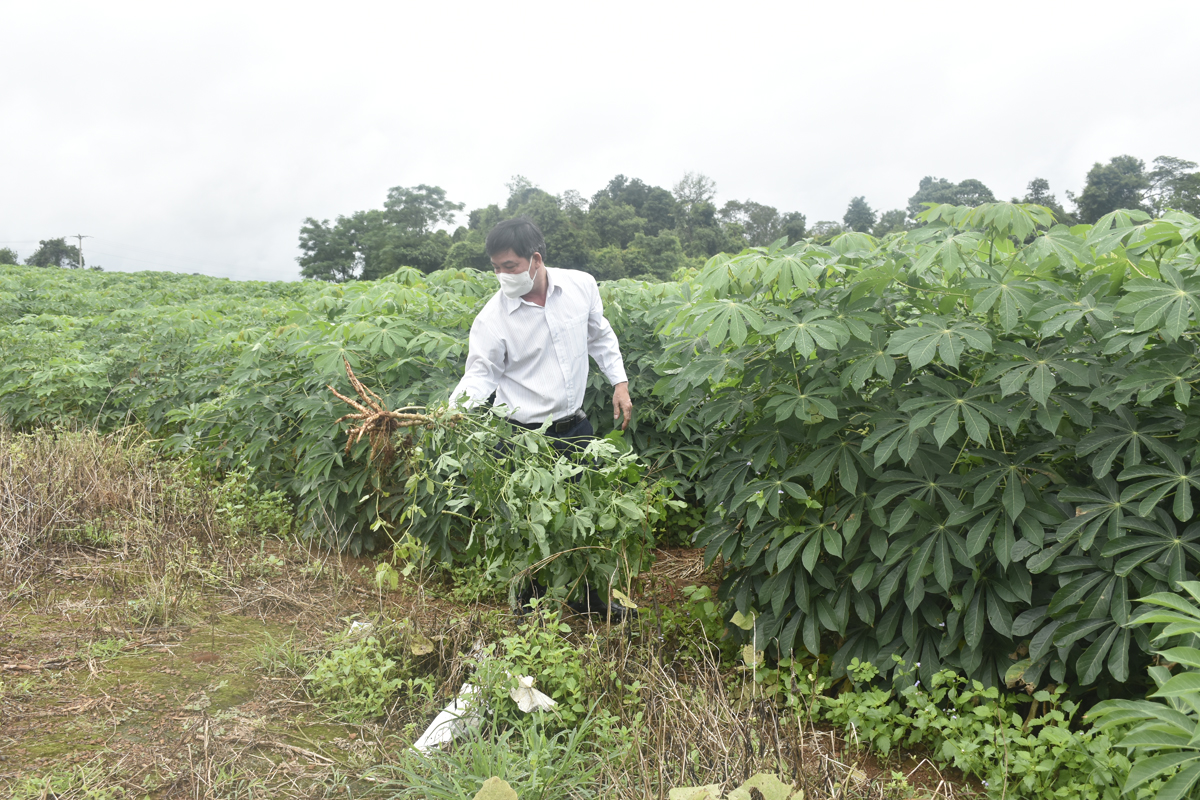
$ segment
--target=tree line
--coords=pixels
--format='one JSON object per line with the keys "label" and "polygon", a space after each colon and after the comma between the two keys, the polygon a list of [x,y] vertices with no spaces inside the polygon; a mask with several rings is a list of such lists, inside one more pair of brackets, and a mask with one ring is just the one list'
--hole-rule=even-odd
{"label": "tree line", "polygon": [[[955,182],[930,176],[923,178],[905,208],[877,212],[862,195],[852,198],[841,221],[818,221],[810,225],[805,215],[750,200],[728,200],[718,206],[714,181],[703,174],[688,173],[669,190],[618,174],[588,199],[573,189],[554,196],[520,175],[507,185],[508,200],[467,212],[466,223],[449,232],[464,204],[452,202],[440,186],[397,187],[390,189],[382,209],[361,211],[332,220],[306,219],[299,235],[301,276],[330,281],[378,279],[408,265],[428,273],[438,269],[491,268],[483,249],[486,232],[503,219],[527,214],[545,232],[549,264],[583,270],[604,281],[629,277],[665,281],[680,267],[699,266],[718,252],[738,252],[749,246],[764,246],[784,236],[792,243],[806,237],[824,242],[845,231],[867,232],[879,238],[913,227],[927,203],[948,203],[971,207],[998,200],[990,188],[976,178]],[[1139,158],[1123,155],[1093,166],[1079,195],[1066,191],[1069,212],[1042,177],[1029,181],[1025,196],[1011,201],[1044,205],[1063,224],[1091,223],[1116,208],[1138,209],[1157,214],[1170,207],[1200,215],[1200,173],[1195,162],[1168,156],[1157,157],[1149,167]]]}
{"label": "tree line", "polygon": [[[998,200],[990,188],[973,177],[955,183],[943,178],[923,177],[905,208],[876,212],[862,195],[851,199],[841,221],[818,221],[810,225],[805,215],[750,200],[728,200],[717,206],[715,181],[700,173],[687,173],[670,190],[619,174],[588,199],[573,189],[554,196],[520,175],[507,185],[508,200],[469,211],[465,224],[450,230],[465,204],[450,201],[440,186],[395,187],[389,190],[382,209],[360,211],[331,220],[305,219],[299,238],[301,277],[339,282],[377,279],[410,265],[427,273],[438,269],[491,268],[484,252],[485,233],[501,220],[522,215],[532,217],[546,235],[549,264],[583,270],[604,281],[628,277],[664,281],[682,267],[699,266],[716,253],[736,253],[749,246],[764,246],[786,235],[790,243],[809,237],[822,243],[846,231],[867,232],[879,238],[913,227],[925,203],[948,203],[971,207]],[[1025,195],[1012,201],[1044,205],[1063,224],[1092,223],[1115,208],[1136,209],[1157,215],[1170,207],[1200,216],[1200,173],[1195,162],[1161,155],[1148,167],[1142,159],[1122,154],[1090,168],[1081,193],[1065,192],[1068,211],[1042,177],[1029,181]],[[79,248],[62,238],[40,240],[38,249],[23,262],[29,266],[81,268],[84,264]],[[0,263],[19,264],[18,252],[0,247]]]}
{"label": "tree line", "polygon": [[[39,241],[39,246],[24,262],[27,266],[82,269],[86,266],[79,246],[68,244],[65,237]],[[0,264],[9,264],[16,265],[20,263],[19,253],[11,247],[0,247]],[[101,267],[93,264],[90,269],[100,271]]]}

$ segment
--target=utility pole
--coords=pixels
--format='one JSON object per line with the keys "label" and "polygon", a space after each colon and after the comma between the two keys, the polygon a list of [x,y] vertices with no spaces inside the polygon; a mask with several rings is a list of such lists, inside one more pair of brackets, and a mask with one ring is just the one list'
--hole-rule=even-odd
{"label": "utility pole", "polygon": [[82,270],[84,267],[84,261],[82,245],[82,238],[95,238],[87,235],[76,234],[72,237],[78,239],[79,266]]}

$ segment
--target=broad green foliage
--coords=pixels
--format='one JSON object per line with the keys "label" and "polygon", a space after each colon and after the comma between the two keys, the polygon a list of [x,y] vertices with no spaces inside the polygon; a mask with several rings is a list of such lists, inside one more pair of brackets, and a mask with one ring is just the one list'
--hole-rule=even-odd
{"label": "broad green foliage", "polygon": [[594,440],[578,451],[560,455],[542,433],[517,427],[488,414],[437,415],[439,422],[406,439],[398,460],[387,469],[371,470],[370,493],[364,495],[364,510],[374,515],[373,527],[414,535],[442,562],[481,560],[493,582],[535,573],[542,585],[576,594],[582,579],[605,595],[611,589],[632,593],[630,581],[649,564],[654,543],[653,528],[670,506],[683,507],[683,502],[668,499],[665,485],[643,477],[645,466],[634,453],[620,451],[620,432]]}
{"label": "broad green foliage", "polygon": [[[1088,713],[1100,729],[1124,726],[1133,727],[1116,745],[1129,749],[1134,762],[1123,787],[1124,793],[1131,793],[1155,781],[1165,781],[1156,796],[1162,800],[1200,797],[1200,651],[1196,647],[1200,631],[1200,582],[1184,581],[1180,585],[1190,598],[1180,593],[1159,593],[1141,599],[1151,606],[1132,623],[1153,624],[1157,633],[1154,640],[1171,639],[1181,644],[1158,652],[1162,662],[1149,670],[1158,690],[1149,696],[1158,702],[1118,700],[1102,702]],[[1169,665],[1187,668],[1172,676]]]}
{"label": "broad green foliage", "polygon": [[[607,313],[622,342],[638,417],[626,436],[638,457],[624,466],[615,450],[595,470],[609,475],[568,485],[566,502],[542,483],[557,468],[540,454],[518,451],[504,480],[483,487],[463,450],[471,433],[440,429],[397,493],[365,464],[366,442],[345,457],[341,405],[324,385],[346,391],[342,358],[392,407],[439,404],[461,374],[469,322],[495,288],[494,277],[471,271],[401,271],[373,284],[238,284],[188,276],[118,275],[0,267],[0,416],[19,429],[59,422],[110,428],[132,420],[211,468],[253,468],[256,483],[290,493],[310,531],[358,549],[409,526],[442,557],[502,559],[504,570],[520,569],[601,530],[618,531],[606,558],[644,535],[628,528],[557,522],[558,509],[576,507],[585,488],[610,487],[613,518],[629,523],[618,494],[646,513],[662,506],[657,480],[709,515],[697,541],[730,567],[721,595],[755,621],[755,638],[777,654],[831,652],[836,672],[853,658],[887,666],[893,653],[920,667],[922,681],[948,667],[991,685],[1016,669],[1021,682],[1124,683],[1149,661],[1150,638],[1130,623],[1134,598],[1167,591],[1196,575],[1200,552],[1193,491],[1200,486],[1199,417],[1190,407],[1193,384],[1200,379],[1198,221],[1185,213],[1111,212],[1092,225],[1066,229],[1038,205],[932,206],[922,227],[879,240],[860,232],[721,255],[670,283],[611,282],[601,287]],[[611,425],[610,389],[594,370],[584,406],[603,433]],[[494,512],[499,491],[519,509],[519,521],[485,531],[470,509],[481,501]],[[614,562],[585,564],[572,554],[556,583],[612,569]],[[466,487],[469,499],[449,495],[449,487]]]}
{"label": "broad green foliage", "polygon": [[1156,221],[1136,212],[1110,214],[1093,227],[1047,229],[1050,218],[1042,208],[1002,204],[931,208],[924,228],[880,242],[862,234],[845,234],[824,247],[807,243],[750,250],[734,258],[714,258],[673,300],[648,308],[641,317],[665,337],[654,393],[667,416],[682,470],[712,514],[699,540],[733,567],[723,590],[741,612],[757,611],[757,641],[774,641],[779,651],[835,652],[835,669],[855,658],[887,665],[893,653],[920,667],[924,681],[946,666],[993,684],[1008,672],[1016,651],[1021,680],[1126,681],[1146,659],[1147,637],[1128,625],[1132,597],[1168,590],[1200,564],[1200,524],[1193,524],[1193,488],[1200,488],[1195,438],[1200,422],[1188,405],[1200,360],[1195,346],[1198,221],[1177,212]]}

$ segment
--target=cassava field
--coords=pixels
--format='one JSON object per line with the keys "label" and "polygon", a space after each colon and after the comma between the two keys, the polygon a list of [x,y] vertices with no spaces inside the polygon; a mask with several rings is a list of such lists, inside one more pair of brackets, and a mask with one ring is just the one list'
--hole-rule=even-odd
{"label": "cassava field", "polygon": [[[1185,214],[1116,213],[1068,230],[1037,205],[934,206],[920,228],[879,239],[858,233],[719,256],[668,283],[612,282],[600,288],[624,352],[638,419],[624,435],[612,431],[608,389],[595,374],[584,406],[602,434],[581,457],[558,456],[539,433],[513,429],[492,414],[444,408],[465,359],[466,329],[496,283],[484,272],[402,270],[378,282],[257,284],[161,273],[117,274],[0,266],[0,787],[15,797],[503,797],[495,775],[525,798],[739,798],[959,796],[1109,798],[1198,796],[1200,708],[1200,534],[1192,491],[1200,487],[1200,416],[1189,404],[1200,370],[1200,222]],[[455,743],[420,756],[407,748],[466,681],[478,687],[479,722]],[[588,585],[630,613],[575,616],[563,604]],[[523,674],[558,705],[525,714],[515,702]],[[509,611],[529,575],[549,588],[525,616]]]}

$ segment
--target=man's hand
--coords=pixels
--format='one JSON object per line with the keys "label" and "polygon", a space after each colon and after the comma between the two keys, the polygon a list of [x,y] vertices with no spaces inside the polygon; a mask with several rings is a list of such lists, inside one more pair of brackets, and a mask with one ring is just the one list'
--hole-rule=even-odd
{"label": "man's hand", "polygon": [[613,415],[614,423],[619,420],[621,421],[621,429],[625,430],[632,418],[632,404],[629,393],[627,382],[623,382],[614,386],[613,403]]}

